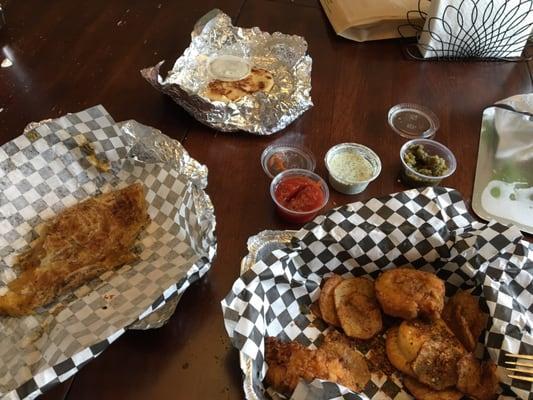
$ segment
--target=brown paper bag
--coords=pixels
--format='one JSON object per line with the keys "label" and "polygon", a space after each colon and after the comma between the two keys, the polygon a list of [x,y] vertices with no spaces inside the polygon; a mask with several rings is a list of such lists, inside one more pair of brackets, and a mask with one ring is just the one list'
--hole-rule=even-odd
{"label": "brown paper bag", "polygon": [[[409,11],[418,10],[418,0],[319,0],[337,34],[348,39],[360,42],[375,40],[395,38],[400,37],[397,27],[407,22],[407,14]],[[402,29],[403,36],[415,36],[415,31],[410,29]],[[422,11],[426,11],[429,6],[429,1],[421,1]],[[414,13],[411,16],[415,17],[418,15]]]}

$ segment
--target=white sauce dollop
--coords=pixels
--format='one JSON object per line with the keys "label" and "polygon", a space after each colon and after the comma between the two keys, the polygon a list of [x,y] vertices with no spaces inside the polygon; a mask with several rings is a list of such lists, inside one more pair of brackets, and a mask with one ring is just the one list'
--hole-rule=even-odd
{"label": "white sauce dollop", "polygon": [[366,158],[355,152],[351,151],[343,151],[336,154],[334,154],[329,162],[329,168],[331,173],[339,180],[349,183],[354,183],[368,180],[373,176],[374,172],[373,166]]}

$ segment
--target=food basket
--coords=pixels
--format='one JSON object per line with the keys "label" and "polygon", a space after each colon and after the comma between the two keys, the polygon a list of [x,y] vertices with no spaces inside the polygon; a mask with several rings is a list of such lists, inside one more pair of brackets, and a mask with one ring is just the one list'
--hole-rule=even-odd
{"label": "food basket", "polygon": [[[523,240],[517,228],[493,222],[486,224],[476,222],[469,213],[461,195],[453,189],[434,187],[421,190],[412,190],[339,207],[320,216],[297,232],[264,232],[249,240],[250,253],[243,261],[242,274],[222,303],[226,328],[234,346],[239,350],[246,397],[250,400],[280,398],[262,384],[267,368],[264,358],[265,337],[272,336],[285,340],[294,340],[311,349],[320,342],[328,327],[311,313],[309,308],[319,297],[321,279],[333,273],[346,276],[366,276],[375,279],[383,269],[410,264],[415,268],[432,272],[445,281],[446,295],[451,297],[459,288],[480,297],[482,309],[489,315],[489,321],[476,355],[481,358],[491,358],[496,362],[501,383],[500,399],[511,398],[531,399],[531,383],[508,379],[504,369],[505,353],[533,354],[533,319],[531,314],[533,287],[533,246]],[[354,393],[335,383],[319,380],[308,383],[301,381],[290,399],[408,399],[412,397],[404,390],[400,375],[372,374],[371,380],[362,393]]]}

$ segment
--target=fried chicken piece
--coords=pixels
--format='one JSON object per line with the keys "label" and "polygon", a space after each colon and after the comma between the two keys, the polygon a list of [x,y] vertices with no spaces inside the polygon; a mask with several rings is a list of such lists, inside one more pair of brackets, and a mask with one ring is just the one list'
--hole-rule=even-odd
{"label": "fried chicken piece", "polygon": [[496,398],[497,391],[499,386],[499,380],[496,372],[497,368],[492,360],[481,363],[470,353],[460,359],[457,365],[458,371],[458,380],[457,387],[460,391],[477,400],[490,400]]}
{"label": "fried chicken piece", "polygon": [[330,375],[329,380],[335,381],[356,392],[362,391],[370,379],[370,374],[368,366],[364,356],[360,352],[356,350],[354,344],[344,335],[337,331],[332,331],[326,335],[323,345],[320,346],[319,351],[325,353],[327,360],[338,359],[342,367],[340,373],[335,372],[336,378],[332,376],[332,371],[330,368],[328,371]]}
{"label": "fried chicken piece", "polygon": [[456,338],[452,336],[448,337],[442,337],[432,338],[423,344],[417,357],[411,364],[414,373],[420,382],[425,384],[435,390],[443,390],[456,385],[458,379],[457,370],[457,363],[464,354],[464,350]]}
{"label": "fried chicken piece", "polygon": [[32,313],[36,308],[46,305],[62,294],[100,275],[104,272],[134,261],[136,257],[132,250],[139,233],[148,225],[149,218],[142,184],[133,184],[123,189],[110,192],[86,200],[63,211],[47,223],[40,237],[31,244],[31,249],[18,257],[18,267],[22,272],[18,277],[9,283],[7,293],[0,297],[0,315],[20,316]]}
{"label": "fried chicken piece", "polygon": [[463,397],[462,393],[454,389],[447,389],[439,391],[434,390],[411,377],[405,377],[403,381],[405,386],[413,396],[417,400],[459,400]]}
{"label": "fried chicken piece", "polygon": [[293,341],[284,343],[273,337],[268,337],[266,340],[266,360],[268,367],[266,378],[267,383],[282,393],[289,393],[293,391],[297,385],[300,379],[311,381],[316,378],[323,379],[327,379],[327,370],[324,370],[326,364],[324,355],[314,350],[308,349],[298,343]]}
{"label": "fried chicken piece", "polygon": [[402,322],[398,330],[397,343],[398,350],[403,357],[407,365],[411,367],[414,376],[422,383],[435,390],[441,390],[453,386],[457,383],[457,363],[465,353],[464,348],[442,320],[438,319],[431,321],[412,320]]}
{"label": "fried chicken piece", "polygon": [[410,376],[414,376],[414,373],[411,367],[411,363],[415,358],[409,359],[406,355],[402,350],[398,342],[398,337],[399,327],[391,327],[387,332],[386,343],[386,353],[389,360],[393,366],[403,373]]}
{"label": "fried chicken piece", "polygon": [[443,310],[442,317],[447,324],[468,351],[474,351],[479,337],[481,333],[486,327],[487,319],[486,315],[481,310],[479,304],[479,300],[467,292],[459,291],[448,301]]}
{"label": "fried chicken piece", "polygon": [[311,381],[315,379],[323,379],[338,383],[354,391],[361,391],[371,377],[364,357],[351,345],[349,339],[337,331],[327,335],[322,346],[316,350],[307,349],[300,344],[293,341],[284,343],[275,338],[270,337],[266,339],[266,360],[268,367],[266,378],[267,383],[282,393],[289,394],[294,390],[300,379]]}
{"label": "fried chicken piece", "polygon": [[375,285],[376,295],[384,313],[395,317],[399,317],[407,320],[414,319],[418,317],[425,317],[433,319],[439,318],[444,305],[444,297],[445,291],[444,282],[434,274],[409,268],[397,268],[385,271],[377,279]]}

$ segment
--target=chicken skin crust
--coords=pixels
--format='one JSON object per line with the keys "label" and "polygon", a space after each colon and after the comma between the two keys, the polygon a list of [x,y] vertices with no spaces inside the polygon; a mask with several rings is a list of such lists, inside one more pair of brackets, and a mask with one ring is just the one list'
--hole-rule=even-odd
{"label": "chicken skin crust", "polygon": [[388,270],[381,274],[376,281],[375,285],[376,295],[384,313],[394,317],[411,320],[419,317],[433,319],[439,318],[444,306],[444,301],[445,289],[444,282],[435,275],[431,273],[403,267]]}

